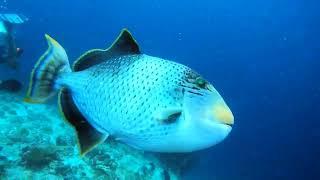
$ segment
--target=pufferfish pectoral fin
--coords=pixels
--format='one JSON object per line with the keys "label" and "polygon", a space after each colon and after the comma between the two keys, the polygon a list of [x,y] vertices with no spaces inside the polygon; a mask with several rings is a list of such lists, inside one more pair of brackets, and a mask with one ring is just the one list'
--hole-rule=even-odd
{"label": "pufferfish pectoral fin", "polygon": [[138,43],[136,41],[131,34],[127,29],[123,29],[120,34],[109,48],[104,50],[105,49],[96,49],[90,50],[84,54],[78,59],[74,62],[73,67],[73,71],[77,72],[83,70],[111,59],[121,56],[130,55],[141,54]]}
{"label": "pufferfish pectoral fin", "polygon": [[59,103],[60,109],[68,123],[72,125],[76,131],[78,139],[78,143],[80,150],[81,155],[83,155],[90,151],[96,146],[101,143],[102,143],[107,139],[108,135],[109,134],[103,134],[98,131],[88,123],[84,116],[83,116],[74,103],[71,94],[69,90],[65,88],[64,88],[60,91],[59,98]]}
{"label": "pufferfish pectoral fin", "polygon": [[181,115],[183,111],[181,107],[171,107],[163,109],[162,109],[158,112],[156,114],[156,119],[163,123],[169,124],[172,123],[176,122]]}

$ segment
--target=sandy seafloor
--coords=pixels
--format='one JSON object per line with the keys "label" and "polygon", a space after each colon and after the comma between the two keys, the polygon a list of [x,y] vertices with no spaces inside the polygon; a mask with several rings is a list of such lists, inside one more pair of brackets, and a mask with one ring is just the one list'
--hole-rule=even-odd
{"label": "sandy seafloor", "polygon": [[41,104],[30,104],[22,102],[23,96],[0,91],[0,179],[119,179],[138,180],[149,179],[179,179],[180,169],[185,164],[186,158],[172,155],[166,156],[138,151],[123,144],[112,141],[106,142],[96,148],[81,158],[77,146],[76,137],[73,129],[64,121],[55,105]]}

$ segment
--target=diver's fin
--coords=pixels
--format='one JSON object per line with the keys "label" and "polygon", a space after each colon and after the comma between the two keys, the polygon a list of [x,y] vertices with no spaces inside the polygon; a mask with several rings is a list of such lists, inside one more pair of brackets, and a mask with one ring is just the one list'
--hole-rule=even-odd
{"label": "diver's fin", "polygon": [[56,91],[55,88],[56,83],[55,83],[57,76],[63,73],[70,72],[71,71],[67,55],[64,49],[58,42],[53,39],[48,35],[46,35],[47,42],[49,47],[47,51],[42,55],[32,70],[29,87],[25,101],[32,103],[42,103],[55,94]]}
{"label": "diver's fin", "polygon": [[182,113],[182,109],[179,107],[168,107],[170,108],[163,109],[159,111],[156,115],[156,119],[160,121],[160,122],[167,123],[172,123],[176,121],[180,117]]}
{"label": "diver's fin", "polygon": [[73,65],[73,70],[75,71],[79,71],[83,70],[100,63],[113,58],[124,55],[139,54],[141,54],[138,44],[127,29],[123,29],[120,34],[114,42],[109,48],[105,50],[101,49],[94,49],[87,52],[79,58],[75,62]]}
{"label": "diver's fin", "polygon": [[13,24],[21,24],[27,21],[29,19],[24,16],[20,14],[0,14],[0,20]]}
{"label": "diver's fin", "polygon": [[70,91],[65,88],[64,88],[60,91],[59,98],[59,105],[60,109],[63,114],[65,119],[73,126],[77,133],[78,141],[78,143],[80,150],[81,155],[83,155],[90,151],[97,145],[104,142],[107,139],[108,135],[99,132],[93,127],[89,124],[85,118],[78,109],[74,103],[71,95]]}

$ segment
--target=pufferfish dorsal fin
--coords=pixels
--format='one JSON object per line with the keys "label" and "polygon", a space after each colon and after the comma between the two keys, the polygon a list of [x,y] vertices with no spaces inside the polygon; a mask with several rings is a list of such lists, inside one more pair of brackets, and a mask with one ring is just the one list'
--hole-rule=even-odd
{"label": "pufferfish dorsal fin", "polygon": [[166,124],[170,124],[176,122],[178,119],[182,114],[182,108],[178,107],[167,107],[169,108],[162,109],[157,112],[155,116],[156,116],[155,118],[159,121]]}
{"label": "pufferfish dorsal fin", "polygon": [[120,56],[126,55],[141,54],[139,47],[137,43],[131,34],[127,29],[123,29],[120,34],[117,38],[109,48],[104,50],[102,49],[96,49],[90,50],[84,54],[79,58],[75,62],[73,65],[73,70],[76,71],[74,72],[83,70],[100,63],[113,58]]}
{"label": "pufferfish dorsal fin", "polygon": [[78,142],[79,147],[81,155],[83,155],[90,151],[97,145],[104,142],[107,138],[109,134],[103,134],[99,132],[93,127],[89,124],[85,118],[78,109],[74,103],[71,95],[70,91],[65,88],[64,88],[60,91],[59,98],[59,103],[60,109],[66,120],[75,130],[77,134]]}

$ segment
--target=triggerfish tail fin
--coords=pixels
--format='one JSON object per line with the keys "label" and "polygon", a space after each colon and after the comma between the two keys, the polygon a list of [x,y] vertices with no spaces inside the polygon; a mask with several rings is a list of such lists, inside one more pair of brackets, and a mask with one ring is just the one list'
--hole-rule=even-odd
{"label": "triggerfish tail fin", "polygon": [[31,103],[43,103],[52,96],[56,94],[58,86],[57,87],[56,81],[59,76],[64,73],[71,72],[71,69],[69,64],[68,57],[63,47],[56,41],[48,35],[45,35],[47,41],[49,46],[47,50],[40,58],[34,67],[31,74],[29,87],[25,101]]}

